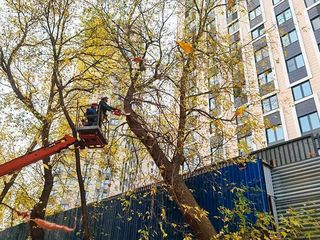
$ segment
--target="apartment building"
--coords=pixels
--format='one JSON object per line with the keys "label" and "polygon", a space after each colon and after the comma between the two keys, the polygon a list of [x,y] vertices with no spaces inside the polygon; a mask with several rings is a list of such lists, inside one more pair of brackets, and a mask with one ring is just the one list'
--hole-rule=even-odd
{"label": "apartment building", "polygon": [[[264,131],[259,131],[252,129],[243,134],[238,134],[237,138],[238,142],[245,141],[252,151],[279,143],[318,131],[320,127],[319,113],[320,107],[319,97],[320,87],[320,51],[320,0],[314,0],[297,1],[291,0],[248,0],[246,1],[235,1],[232,7],[218,7],[212,15],[214,19],[211,24],[214,30],[220,33],[229,34],[231,43],[243,46],[242,57],[244,61],[244,72],[245,82],[240,92],[235,93],[233,101],[236,108],[255,102],[251,110],[260,116],[261,122],[264,123]],[[215,108],[214,97],[209,96],[209,110],[211,111]],[[211,76],[209,83],[219,81],[219,76]],[[212,154],[217,154],[217,146],[211,143]],[[237,122],[238,127],[243,123],[239,118]],[[225,152],[224,148],[219,151]]]}

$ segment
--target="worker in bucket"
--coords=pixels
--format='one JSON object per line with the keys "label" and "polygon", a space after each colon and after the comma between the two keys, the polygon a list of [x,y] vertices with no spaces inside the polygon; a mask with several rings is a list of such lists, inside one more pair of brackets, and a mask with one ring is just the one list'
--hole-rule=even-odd
{"label": "worker in bucket", "polygon": [[113,107],[108,104],[108,97],[102,97],[100,102],[99,103],[100,122],[101,124],[105,118],[106,120],[107,118],[107,111],[109,111],[115,113],[117,116],[118,111],[120,113],[122,112],[118,109]]}
{"label": "worker in bucket", "polygon": [[98,106],[100,106],[96,103],[92,103],[90,109],[89,107],[86,111],[87,122],[86,125],[89,126],[93,126],[98,124]]}

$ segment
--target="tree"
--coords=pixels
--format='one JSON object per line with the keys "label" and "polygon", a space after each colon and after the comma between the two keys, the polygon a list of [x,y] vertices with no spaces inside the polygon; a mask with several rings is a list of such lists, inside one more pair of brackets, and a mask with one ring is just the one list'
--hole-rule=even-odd
{"label": "tree", "polygon": [[[77,21],[81,15],[81,1],[60,0],[56,1],[19,1],[6,1],[5,9],[7,13],[6,17],[7,21],[2,28],[2,36],[0,46],[0,63],[2,75],[7,81],[11,90],[20,103],[19,107],[29,114],[34,122],[33,129],[39,129],[42,146],[46,146],[53,140],[50,136],[57,132],[60,127],[67,123],[73,136],[78,137],[74,120],[75,113],[74,109],[80,97],[92,91],[99,81],[85,75],[94,64],[82,70],[75,68],[81,59],[82,49],[79,37],[83,32],[73,20]],[[50,195],[54,182],[52,169],[53,165],[49,157],[43,160],[44,183],[42,192],[37,200],[31,212],[31,218],[44,218]],[[79,185],[83,218],[82,217],[83,239],[89,239],[88,217],[87,212],[84,186],[81,171],[79,147],[75,147],[74,151],[76,162],[76,169]],[[40,228],[35,227],[35,223],[30,221],[32,239],[44,239],[44,231]],[[10,183],[14,181],[16,174],[10,179]],[[3,193],[7,193],[9,185],[7,187]],[[65,117],[65,121],[61,116]]]}
{"label": "tree", "polygon": [[[8,17],[14,17],[3,27],[3,37],[1,40],[0,57],[1,69],[17,99],[21,102],[21,107],[27,112],[31,113],[38,124],[33,126],[41,128],[40,133],[41,144],[44,146],[49,144],[49,134],[53,119],[52,117],[56,111],[53,100],[54,96],[54,87],[49,85],[48,97],[48,101],[46,102],[47,110],[43,112],[43,108],[39,108],[39,98],[41,97],[35,89],[39,87],[35,81],[36,75],[31,74],[37,66],[30,63],[26,64],[24,61],[31,59],[40,52],[40,50],[33,38],[32,40],[33,28],[36,24],[37,12],[25,11],[31,6],[27,3],[19,2],[7,2],[7,8],[9,12]],[[34,206],[31,212],[31,218],[44,218],[45,211],[53,184],[52,166],[49,164],[50,156],[43,160],[44,168],[44,186],[38,201]],[[31,222],[31,236],[35,239],[43,239],[43,230],[38,228],[34,228],[34,223]],[[16,173],[10,181],[11,183],[15,179]],[[25,49],[29,45],[31,49]],[[41,74],[40,71],[35,73]]]}
{"label": "tree", "polygon": [[[239,130],[234,127],[235,118],[241,117],[247,112],[247,106],[240,105],[233,108],[233,96],[243,98],[243,62],[241,56],[241,46],[231,42],[229,37],[219,34],[210,28],[214,11],[225,11],[231,7],[219,1],[139,1],[103,1],[99,4],[94,4],[88,18],[97,24],[95,29],[106,33],[97,35],[96,48],[106,48],[112,49],[113,55],[105,56],[111,64],[109,71],[109,78],[117,82],[121,87],[117,93],[123,101],[123,108],[127,114],[126,118],[128,126],[133,134],[131,137],[140,141],[155,163],[170,195],[178,205],[183,216],[194,232],[198,239],[211,239],[216,233],[205,211],[200,207],[190,191],[185,185],[181,171],[182,166],[187,165],[191,171],[200,166],[207,165],[210,160],[210,153],[200,147],[206,146],[209,150],[207,133],[210,123],[215,130],[215,139],[219,146],[229,142]],[[213,111],[209,112],[206,107],[208,94],[215,96],[216,104],[222,106],[223,115]],[[208,87],[206,79],[218,73],[223,80],[219,85],[212,85]],[[223,142],[219,139],[220,135],[224,138]],[[249,126],[254,123],[247,121]],[[176,39],[177,28],[179,33]]]}
{"label": "tree", "polygon": [[[143,0],[121,1],[97,1],[89,7],[90,3],[73,0],[35,1],[7,1],[12,20],[7,22],[0,55],[2,72],[10,84],[11,88],[25,110],[31,113],[41,134],[42,144],[47,144],[49,136],[60,127],[65,125],[75,138],[77,134],[73,109],[78,101],[89,97],[92,92],[99,93],[113,90],[123,103],[128,131],[124,127],[123,136],[128,138],[134,149],[132,153],[141,164],[146,151],[157,167],[168,191],[179,207],[183,216],[199,239],[211,239],[216,233],[206,212],[201,208],[184,182],[182,168],[187,166],[190,172],[209,163],[211,159],[207,129],[211,126],[217,149],[223,144],[234,145],[231,140],[240,130],[236,128],[234,122],[236,118],[243,117],[247,111],[247,105],[234,107],[234,97],[241,100],[247,96],[242,90],[244,84],[241,46],[230,42],[230,37],[219,34],[212,29],[214,11],[228,11],[233,1],[228,1],[228,6],[222,1],[149,1]],[[34,208],[32,217],[39,216],[43,219],[53,182],[49,158],[44,160],[45,182],[40,201]],[[84,184],[81,172],[79,148],[75,147],[74,152],[81,199],[83,238],[90,239]],[[216,106],[222,107],[207,111],[207,95],[212,94]],[[223,81],[208,86],[208,79],[219,74]],[[34,239],[43,239],[43,230],[33,230]],[[79,26],[79,19],[83,20],[83,26]],[[82,17],[83,9],[87,14]],[[47,104],[40,104],[44,99]]]}

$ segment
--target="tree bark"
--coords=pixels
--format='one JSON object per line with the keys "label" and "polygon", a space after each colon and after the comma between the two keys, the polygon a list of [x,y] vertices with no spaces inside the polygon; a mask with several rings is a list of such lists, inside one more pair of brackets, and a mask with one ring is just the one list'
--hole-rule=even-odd
{"label": "tree bark", "polygon": [[81,205],[82,219],[82,223],[83,239],[85,240],[89,240],[90,238],[89,226],[88,211],[86,203],[86,198],[85,194],[84,183],[81,172],[80,153],[78,148],[75,148],[75,149],[76,169],[79,187],[80,193]]}
{"label": "tree bark", "polygon": [[[50,164],[50,157],[46,157],[48,158],[43,159],[43,164],[45,164],[44,171],[44,186],[40,197],[38,202],[36,203],[31,212],[30,217],[31,219],[38,218],[44,219],[47,205],[53,185],[54,180],[52,172],[52,167]],[[44,230],[41,228],[37,227],[37,225],[32,221],[29,222],[30,228],[30,234],[32,239],[35,240],[44,240]],[[50,129],[50,125],[49,123],[45,123],[42,130],[41,134],[42,144],[43,146],[47,146],[49,144],[49,140],[48,140]]]}
{"label": "tree bark", "polygon": [[174,177],[170,183],[171,183],[168,187],[169,192],[172,197],[179,207],[180,211],[182,214],[185,220],[189,225],[193,231],[197,239],[204,240],[209,240],[213,238],[217,233],[212,224],[210,220],[204,210],[200,207],[192,194],[186,185],[181,175]]}
{"label": "tree bark", "polygon": [[[217,233],[208,217],[205,213],[203,209],[200,207],[192,194],[185,184],[185,183],[181,175],[179,175],[179,169],[174,169],[173,164],[162,158],[164,154],[154,139],[152,140],[146,136],[142,137],[141,136],[142,127],[137,125],[136,121],[134,125],[133,122],[129,120],[128,123],[131,130],[140,139],[147,149],[158,167],[163,178],[167,186],[169,192],[179,207],[180,211],[184,218],[186,222],[191,228],[196,236],[200,240],[209,240]],[[149,144],[152,142],[152,145]]]}

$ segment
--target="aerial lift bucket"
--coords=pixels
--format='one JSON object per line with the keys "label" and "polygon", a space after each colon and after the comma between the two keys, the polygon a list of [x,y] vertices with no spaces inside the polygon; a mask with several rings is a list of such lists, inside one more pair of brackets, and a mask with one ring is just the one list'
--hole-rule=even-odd
{"label": "aerial lift bucket", "polygon": [[96,114],[92,114],[88,117],[87,110],[90,106],[86,105],[88,106],[82,106],[78,107],[77,116],[77,129],[79,136],[79,137],[83,144],[83,147],[92,148],[103,148],[107,143],[107,135],[108,121],[104,121],[101,116],[99,109]]}

